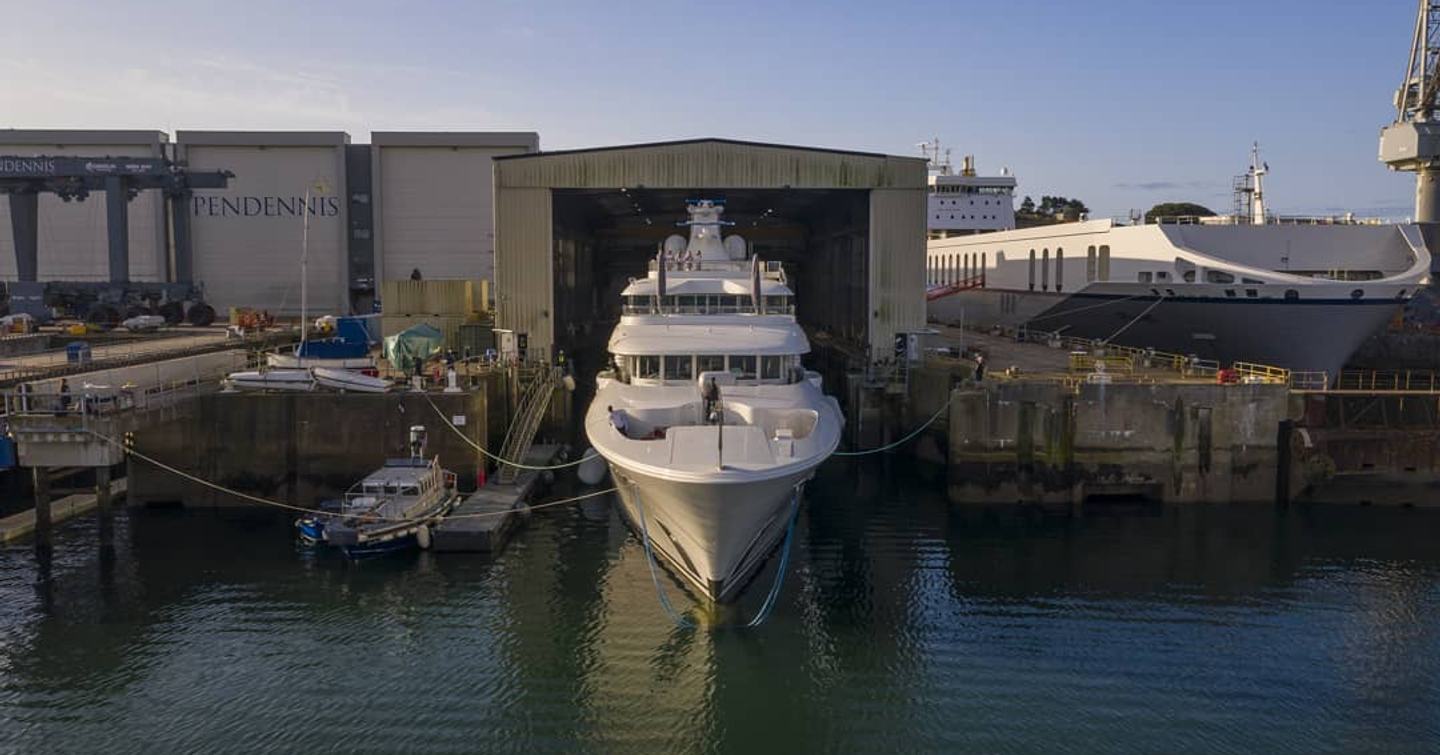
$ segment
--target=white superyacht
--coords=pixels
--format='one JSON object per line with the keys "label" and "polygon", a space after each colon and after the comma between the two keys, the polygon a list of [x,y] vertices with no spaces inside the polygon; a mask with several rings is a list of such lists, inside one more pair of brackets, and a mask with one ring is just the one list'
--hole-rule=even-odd
{"label": "white superyacht", "polygon": [[645,279],[633,280],[624,291],[623,315],[608,344],[616,367],[599,375],[596,395],[584,422],[589,441],[610,466],[628,522],[662,560],[703,596],[719,603],[733,599],[787,530],[806,481],[838,445],[844,418],[835,399],[822,393],[820,376],[800,366],[810,344],[795,320],[794,298],[780,265],[747,255],[745,241],[734,234],[722,240],[721,204],[702,200],[688,203],[690,238],[673,235],[663,244]]}

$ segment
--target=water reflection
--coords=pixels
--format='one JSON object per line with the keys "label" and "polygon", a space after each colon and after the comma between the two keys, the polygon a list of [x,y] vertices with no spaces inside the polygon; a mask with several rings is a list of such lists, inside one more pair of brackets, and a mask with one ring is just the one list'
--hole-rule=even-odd
{"label": "water reflection", "polygon": [[[536,514],[500,560],[428,554],[356,564],[295,549],[286,517],[212,512],[147,512],[72,523],[57,531],[53,551],[9,546],[0,556],[0,749],[97,749],[128,740],[165,750],[285,748],[572,750],[1028,750],[1126,748],[1149,750],[1433,749],[1440,746],[1440,668],[1440,514],[1417,510],[1240,507],[1094,508],[1077,517],[949,505],[938,470],[886,461],[828,465],[808,492],[784,589],[769,624],[757,631],[676,628],[659,608],[643,551],[605,500]],[[741,623],[756,611],[774,574],[772,561],[737,607],[706,618],[720,624]],[[665,580],[672,601],[689,605],[677,582]]]}

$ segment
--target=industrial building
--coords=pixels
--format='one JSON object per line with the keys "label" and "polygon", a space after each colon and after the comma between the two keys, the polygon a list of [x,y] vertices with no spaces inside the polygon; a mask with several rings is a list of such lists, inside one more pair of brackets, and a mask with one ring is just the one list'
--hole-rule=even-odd
{"label": "industrial building", "polygon": [[895,336],[923,328],[927,176],[925,159],[716,139],[683,141],[506,156],[495,158],[497,326],[523,334],[527,350],[543,355],[558,347],[572,354],[596,347],[619,316],[620,292],[631,277],[642,277],[659,244],[685,219],[685,200],[700,198],[724,201],[731,232],[743,235],[756,255],[784,263],[797,295],[800,322],[815,336],[816,348],[843,352],[853,362],[894,354]]}
{"label": "industrial building", "polygon": [[[301,250],[308,248],[308,303],[313,312],[369,311],[381,280],[410,277],[417,269],[427,278],[489,279],[493,277],[492,157],[538,150],[538,137],[534,132],[374,133],[370,144],[355,145],[344,132],[179,131],[173,143],[160,131],[0,130],[0,156],[144,157],[170,160],[193,171],[228,171],[233,175],[225,188],[197,190],[187,197],[181,225],[159,192],[136,192],[128,205],[129,281],[161,282],[191,277],[213,308],[252,307],[290,315],[299,312]],[[38,197],[39,281],[100,282],[110,278],[105,197],[66,201],[52,194]],[[18,280],[9,198],[0,193],[0,281]]]}

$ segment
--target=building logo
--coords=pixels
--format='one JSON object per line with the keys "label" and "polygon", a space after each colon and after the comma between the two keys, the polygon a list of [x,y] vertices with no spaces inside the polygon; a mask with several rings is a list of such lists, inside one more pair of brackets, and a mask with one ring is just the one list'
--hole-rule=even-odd
{"label": "building logo", "polygon": [[198,217],[299,217],[308,210],[308,214],[315,217],[338,217],[340,213],[340,199],[335,196],[309,196],[308,206],[304,196],[251,195],[245,196],[197,196],[192,199],[193,216]]}

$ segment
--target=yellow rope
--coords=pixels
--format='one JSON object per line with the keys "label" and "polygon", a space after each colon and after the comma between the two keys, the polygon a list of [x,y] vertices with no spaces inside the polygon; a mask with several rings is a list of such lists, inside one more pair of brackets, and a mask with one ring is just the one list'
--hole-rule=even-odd
{"label": "yellow rope", "polygon": [[499,463],[525,470],[542,471],[548,471],[569,468],[583,463],[589,459],[583,455],[574,461],[549,466],[529,465],[504,459],[488,451],[465,435],[460,429],[451,423],[449,419],[427,394],[425,398],[435,412],[452,431],[468,444],[485,456]]}
{"label": "yellow rope", "polygon": [[[133,449],[126,449],[122,443],[91,429],[90,433],[108,443],[121,447],[127,454],[172,474],[209,488],[258,504],[303,513],[330,516],[337,512],[304,507],[260,497],[234,490],[201,478],[169,465]],[[531,510],[554,507],[614,492],[615,487],[578,496],[530,505]],[[454,514],[446,516],[445,520],[481,518],[508,515],[511,510],[492,512],[479,512],[467,514]],[[402,518],[371,516],[372,521],[401,522],[423,521],[429,518]]]}

